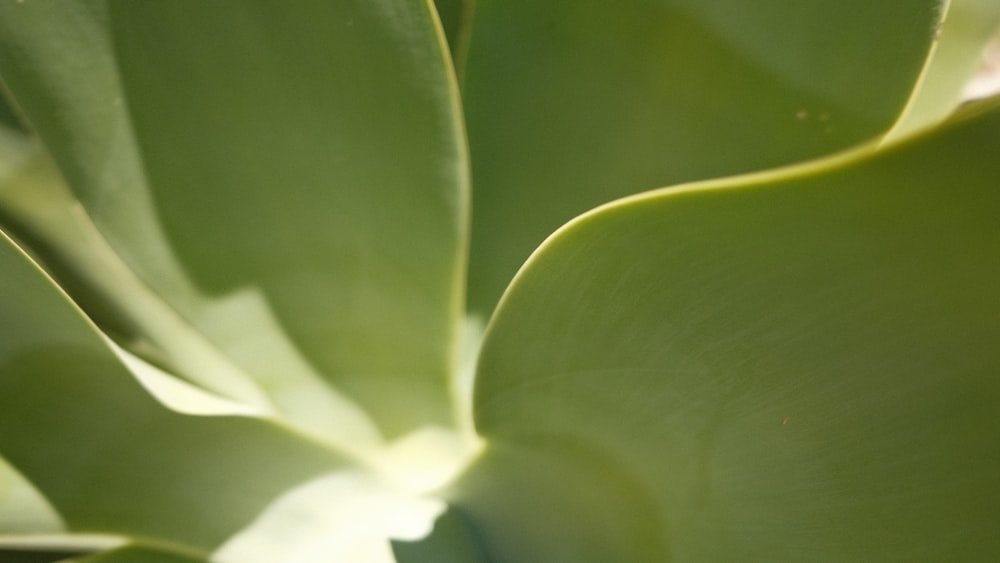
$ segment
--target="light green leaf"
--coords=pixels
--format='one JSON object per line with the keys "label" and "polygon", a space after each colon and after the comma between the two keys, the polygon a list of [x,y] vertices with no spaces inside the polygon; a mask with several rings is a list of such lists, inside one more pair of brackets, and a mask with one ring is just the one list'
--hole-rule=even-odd
{"label": "light green leaf", "polygon": [[1000,3],[993,0],[949,0],[943,3],[945,12],[935,36],[935,44],[918,83],[900,119],[886,137],[887,142],[903,137],[921,128],[943,120],[961,101],[964,88],[979,68],[984,49],[1000,29]]}
{"label": "light green leaf", "polygon": [[[381,429],[391,436],[425,423],[450,424],[448,377],[455,366],[453,342],[461,312],[460,274],[464,271],[466,168],[456,89],[429,4],[384,0],[380,2],[300,2],[293,6],[251,2],[148,6],[113,2],[114,50],[103,3],[67,5],[4,4],[0,45],[6,54],[0,73],[51,151],[107,244],[142,283],[224,359],[259,382],[279,409],[305,427],[339,444],[346,435],[331,422],[310,420],[311,413],[344,411],[344,402],[320,384],[324,376],[372,410]],[[152,349],[142,352],[196,382],[208,368],[175,356],[177,347],[163,339],[178,332],[159,325],[165,316],[144,311],[138,327]],[[127,69],[123,95],[117,66]]]}
{"label": "light green leaf", "polygon": [[210,549],[246,524],[280,492],[312,476],[344,466],[343,458],[267,420],[247,417],[191,417],[172,412],[149,396],[109,349],[102,338],[63,295],[7,238],[0,240],[0,319],[0,434],[0,454],[45,495],[70,530],[148,537],[198,550]]}
{"label": "light green leaf", "polygon": [[3,459],[0,457],[0,538],[12,534],[61,532],[64,528],[58,515],[38,491]]}
{"label": "light green leaf", "polygon": [[632,0],[616,2],[585,0],[567,4],[529,0],[479,0],[463,89],[475,179],[474,223],[470,269],[470,307],[488,313],[519,266],[544,237],[576,215],[617,197],[666,185],[769,168],[820,156],[878,136],[893,124],[909,96],[927,56],[939,17],[938,0],[914,0],[814,2],[719,0]]}
{"label": "light green leaf", "polygon": [[[194,286],[170,248],[157,220],[122,99],[103,3],[41,3],[0,3],[0,49],[9,56],[0,57],[0,72],[21,103],[77,193],[71,194],[48,158],[14,131],[3,136],[22,147],[13,166],[7,167],[0,190],[0,221],[30,247],[97,323],[143,355],[215,393],[258,407],[275,407],[297,425],[335,444],[371,445],[378,442],[377,432],[365,414],[325,384],[284,335],[259,291],[249,288],[215,300]],[[97,225],[80,207],[79,195],[90,212],[99,209]]]}
{"label": "light green leaf", "polygon": [[129,105],[164,228],[184,264],[208,293],[223,294],[258,284],[282,326],[315,367],[365,405],[388,434],[395,435],[424,423],[450,423],[448,380],[456,352],[451,346],[460,313],[465,204],[465,163],[454,86],[429,4],[394,0],[279,4],[239,1],[195,5],[111,2],[117,52]]}
{"label": "light green leaf", "polygon": [[[995,182],[1000,175],[1000,98],[966,111],[946,128],[879,153],[866,149],[783,170],[663,190],[615,202],[572,221],[540,247],[513,282],[487,330],[477,374],[475,412],[477,428],[490,443],[481,461],[451,494],[496,561],[987,561],[1000,554],[1000,426],[996,414],[1000,398],[1000,260],[1000,193]],[[607,513],[629,515],[656,528],[647,537],[641,528],[591,526],[591,520]],[[611,552],[570,551],[581,536]]]}

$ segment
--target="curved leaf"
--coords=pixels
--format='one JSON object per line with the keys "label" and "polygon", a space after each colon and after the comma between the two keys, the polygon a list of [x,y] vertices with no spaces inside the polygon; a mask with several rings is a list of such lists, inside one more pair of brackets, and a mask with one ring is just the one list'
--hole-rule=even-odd
{"label": "curved leaf", "polygon": [[[479,362],[475,398],[476,424],[493,449],[516,452],[498,461],[485,456],[452,494],[498,561],[607,561],[631,558],[566,551],[576,526],[611,553],[656,552],[657,542],[603,533],[592,521],[607,513],[645,513],[670,561],[888,561],[993,560],[1000,554],[1000,455],[999,444],[1000,288],[1000,194],[995,185],[1000,173],[1000,99],[964,112],[947,128],[880,153],[866,149],[790,169],[665,190],[629,198],[584,215],[556,233],[532,257],[507,291],[487,332]],[[566,466],[579,473],[618,475],[614,487],[637,487],[651,506],[600,493],[601,481],[560,491]],[[523,462],[541,439],[592,452],[595,460],[618,465],[614,472],[545,450],[554,459]],[[533,497],[545,489],[557,497],[550,511]],[[594,492],[592,503],[576,497]]]}
{"label": "curved leaf", "polygon": [[396,435],[423,423],[450,423],[448,380],[454,361],[453,341],[460,312],[465,203],[462,136],[443,41],[436,35],[431,5],[394,0],[282,4],[238,1],[205,4],[140,6],[131,2],[111,2],[116,45],[127,99],[164,229],[188,270],[209,293],[222,294],[258,284],[284,327],[314,367],[368,407],[387,434]]}
{"label": "curved leaf", "polygon": [[58,532],[63,530],[62,522],[54,510],[36,489],[4,460],[0,457],[0,539],[11,534]]}
{"label": "curved leaf", "polygon": [[[32,250],[101,327],[147,357],[215,393],[256,406],[270,407],[270,400],[296,424],[337,444],[376,442],[377,434],[368,418],[326,385],[284,335],[259,292],[249,289],[222,299],[211,299],[194,286],[170,249],[158,222],[124,106],[108,32],[106,8],[102,0],[77,3],[0,3],[0,72],[59,163],[59,171],[28,142],[16,167],[9,169],[0,188],[0,221],[21,239],[30,243]],[[79,194],[85,207],[102,211],[97,224],[79,210]],[[59,175],[65,175],[77,193],[70,194]],[[267,389],[264,398],[257,386]]]}
{"label": "curved leaf", "polygon": [[[4,80],[50,149],[103,237],[137,277],[225,356],[267,389],[282,410],[292,415],[338,409],[337,399],[324,400],[318,380],[325,376],[373,411],[382,429],[393,436],[422,423],[450,423],[448,379],[454,364],[453,340],[461,310],[460,274],[464,269],[466,162],[455,88],[429,4],[384,0],[380,2],[300,2],[293,6],[244,2],[139,7],[127,2],[111,3],[111,24],[102,1],[73,5],[4,4],[1,40]],[[176,368],[173,345],[147,337]],[[147,315],[140,327],[147,333],[163,316]],[[176,370],[197,379],[198,365]],[[126,68],[123,95],[117,67]]]}
{"label": "curved leaf", "polygon": [[443,30],[447,39],[453,62],[458,77],[462,76],[469,45],[475,0],[434,0],[434,4],[437,10]]}
{"label": "curved leaf", "polygon": [[960,103],[964,88],[979,68],[984,49],[1000,29],[1000,3],[990,0],[949,0],[944,3],[946,11],[935,35],[935,44],[918,83],[899,120],[887,135],[885,141],[898,139],[919,129],[942,120]]}
{"label": "curved leaf", "polygon": [[882,134],[897,120],[930,49],[940,0],[845,1],[830,2],[658,0],[578,1],[569,5],[528,0],[480,0],[478,4],[463,90],[475,178],[474,224],[470,265],[470,307],[487,314],[518,267],[543,238],[577,214],[621,196],[666,185],[764,169],[824,155]]}
{"label": "curved leaf", "polygon": [[177,414],[153,400],[126,370],[97,333],[65,297],[7,238],[0,241],[0,316],[4,321],[0,326],[0,453],[41,491],[59,513],[69,530],[155,538],[198,550],[209,550],[247,523],[279,493],[312,476],[344,466],[344,460],[332,452],[264,419],[243,417],[194,417]]}

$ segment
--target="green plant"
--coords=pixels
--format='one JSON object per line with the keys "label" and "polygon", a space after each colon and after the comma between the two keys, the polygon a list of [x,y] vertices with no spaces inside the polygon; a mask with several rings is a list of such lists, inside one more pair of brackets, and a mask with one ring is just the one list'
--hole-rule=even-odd
{"label": "green plant", "polygon": [[[9,560],[44,561],[70,556],[86,562],[457,561],[992,561],[1000,554],[1000,372],[1000,160],[1000,102],[991,98],[954,109],[1000,19],[1000,3],[984,0],[761,2],[683,0],[551,3],[523,0],[480,0],[437,3],[398,0],[149,2],[8,0],[0,4],[0,76],[15,112],[4,112],[0,149],[0,450],[0,546]],[[475,181],[471,218],[467,121]]]}

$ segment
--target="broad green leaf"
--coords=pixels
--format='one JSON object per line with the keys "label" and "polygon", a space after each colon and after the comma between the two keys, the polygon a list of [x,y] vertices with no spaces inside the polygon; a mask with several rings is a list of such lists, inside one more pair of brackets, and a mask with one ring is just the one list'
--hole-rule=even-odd
{"label": "broad green leaf", "polygon": [[[294,6],[252,2],[141,6],[112,2],[110,24],[103,3],[64,5],[5,4],[0,46],[6,52],[3,79],[51,151],[99,231],[119,258],[198,335],[261,385],[284,414],[308,419],[309,413],[345,410],[337,396],[325,397],[319,382],[324,376],[372,410],[382,431],[394,436],[423,423],[450,423],[448,378],[454,363],[453,341],[461,311],[460,273],[464,270],[466,164],[454,82],[429,4],[384,0],[380,2],[297,2]],[[169,344],[143,334],[156,349],[149,355],[197,381],[198,366],[178,366]],[[147,333],[163,316],[147,315],[140,327]],[[324,421],[296,420],[314,432]]]}
{"label": "broad green leaf", "polygon": [[249,284],[259,284],[280,322],[313,365],[369,408],[387,434],[395,435],[423,423],[450,423],[448,376],[453,368],[452,342],[460,312],[465,196],[462,136],[455,108],[455,92],[429,4],[392,0],[282,4],[238,1],[194,5],[111,2],[116,44],[126,95],[164,228],[185,265],[207,291],[221,295]]}
{"label": "broad green leaf", "polygon": [[[495,561],[989,561],[1000,555],[1000,421],[1000,347],[1000,221],[1000,159],[1000,98],[965,111],[945,128],[881,152],[864,149],[788,169],[662,190],[617,201],[572,221],[541,246],[514,280],[487,329],[478,367],[474,406],[477,428],[490,443],[482,458],[451,494]],[[610,513],[653,526],[655,534],[638,527],[595,524]],[[605,551],[572,551],[581,536]]]}
{"label": "broad green leaf", "polygon": [[80,209],[79,203],[65,187],[52,162],[36,143],[18,133],[0,130],[1,159],[0,166],[0,221],[29,244],[35,257],[43,261],[60,282],[106,331],[135,343],[135,334],[142,332],[148,348],[154,345],[173,352],[159,355],[167,364],[195,374],[194,380],[211,390],[260,408],[270,408],[270,402],[260,389],[181,319],[126,266]]}
{"label": "broad green leaf", "polygon": [[964,88],[979,68],[984,49],[1000,30],[1000,3],[993,0],[949,0],[943,3],[944,15],[935,35],[935,44],[917,85],[899,120],[886,137],[885,141],[891,141],[912,133],[920,128],[943,120],[961,101]]}
{"label": "broad green leaf", "polygon": [[[279,328],[259,291],[249,289],[215,300],[193,285],[169,247],[156,217],[120,92],[103,3],[32,3],[0,3],[0,47],[7,56],[0,57],[0,73],[32,119],[77,194],[70,194],[52,163],[12,130],[3,137],[20,148],[1,157],[15,164],[6,168],[0,189],[0,218],[6,228],[28,243],[47,268],[101,326],[143,355],[215,393],[258,407],[275,407],[300,426],[336,444],[377,442],[376,430],[366,416],[323,383]],[[85,208],[101,210],[97,223],[79,210],[81,194]]]}
{"label": "broad green leaf", "polygon": [[278,494],[308,478],[344,466],[344,458],[265,419],[245,417],[199,417],[176,414],[151,398],[119,361],[102,338],[71,303],[6,237],[0,240],[0,316],[4,321],[0,326],[0,454],[47,497],[69,530],[153,538],[197,550],[208,550],[245,525]]}
{"label": "broad green leaf", "polygon": [[480,0],[477,5],[463,92],[475,181],[473,232],[470,263],[469,307],[488,314],[518,267],[543,238],[577,214],[621,196],[671,184],[760,170],[822,156],[880,135],[893,124],[907,100],[928,54],[939,15],[938,0],[856,0],[833,2],[658,0],[543,2],[531,0]]}

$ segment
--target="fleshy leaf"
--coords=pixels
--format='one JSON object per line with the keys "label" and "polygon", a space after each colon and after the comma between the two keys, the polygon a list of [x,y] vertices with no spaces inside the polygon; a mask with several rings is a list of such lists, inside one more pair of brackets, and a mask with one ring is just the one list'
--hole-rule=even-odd
{"label": "fleshy leaf", "polygon": [[[552,236],[529,260],[505,295],[487,331],[477,370],[475,424],[491,445],[452,495],[496,561],[614,561],[664,550],[661,561],[986,561],[1000,555],[1000,424],[995,413],[1000,400],[1000,260],[1000,193],[995,182],[1000,175],[1000,99],[965,110],[948,127],[880,152],[868,148],[788,169],[664,190],[615,202],[578,218]],[[591,522],[607,512],[643,515],[656,532],[653,539],[603,532]],[[648,503],[600,493],[602,474]],[[568,551],[578,538],[577,529],[612,553]],[[560,490],[566,468],[590,478],[593,485]],[[590,453],[593,463],[551,447],[538,448],[539,440]],[[557,498],[538,503],[539,491]]]}
{"label": "fleshy leaf", "polygon": [[[249,288],[221,299],[212,299],[194,286],[170,248],[157,219],[123,101],[111,43],[104,1],[71,3],[0,3],[0,73],[58,162],[59,170],[35,147],[35,157],[19,159],[18,166],[7,171],[0,186],[0,219],[10,232],[30,244],[31,250],[96,322],[139,353],[212,392],[256,407],[275,407],[297,425],[338,444],[372,445],[378,442],[377,432],[367,416],[328,386],[287,339],[259,291]],[[80,207],[79,195],[86,209],[100,211],[97,224]],[[17,140],[16,132],[6,131],[5,139]],[[66,177],[76,193],[70,192],[60,176]],[[266,398],[257,387],[266,388]]]}
{"label": "fleshy leaf", "polygon": [[393,0],[281,4],[237,1],[196,5],[111,3],[116,44],[126,95],[163,226],[184,264],[205,290],[221,295],[251,284],[259,284],[280,322],[311,363],[369,409],[387,433],[395,435],[424,423],[450,423],[448,379],[454,364],[453,338],[457,336],[464,233],[464,159],[453,85],[429,4]]}
{"label": "fleshy leaf", "polygon": [[470,308],[488,314],[519,265],[546,236],[574,216],[617,197],[672,184],[760,170],[822,156],[882,134],[894,123],[908,98],[928,54],[939,15],[938,0],[808,2],[721,0],[676,0],[578,1],[567,4],[529,0],[478,0],[463,90],[475,180],[469,297]]}
{"label": "fleshy leaf", "polygon": [[151,398],[119,361],[102,338],[71,303],[6,237],[0,240],[0,318],[0,449],[6,460],[43,493],[71,531],[146,537],[195,549],[210,549],[246,524],[278,494],[308,478],[344,466],[344,458],[266,419],[243,417],[191,417],[173,412]]}
{"label": "fleshy leaf", "polygon": [[943,4],[946,11],[935,35],[936,44],[914,91],[898,122],[886,137],[885,142],[890,142],[924,127],[943,120],[961,101],[964,88],[979,68],[984,50],[1000,29],[1000,3],[993,0],[949,0]]}
{"label": "fleshy leaf", "polygon": [[[243,2],[138,7],[128,2],[63,5],[5,4],[1,37],[4,81],[54,156],[102,236],[136,276],[229,359],[263,385],[292,418],[338,405],[338,400],[322,401],[318,381],[325,376],[372,411],[382,430],[393,436],[424,423],[450,423],[448,380],[454,361],[453,339],[459,328],[466,214],[466,160],[454,82],[430,4],[385,0],[378,2],[301,2],[293,5]],[[178,352],[168,344],[152,341],[161,356]],[[176,370],[196,379],[197,367]]]}

